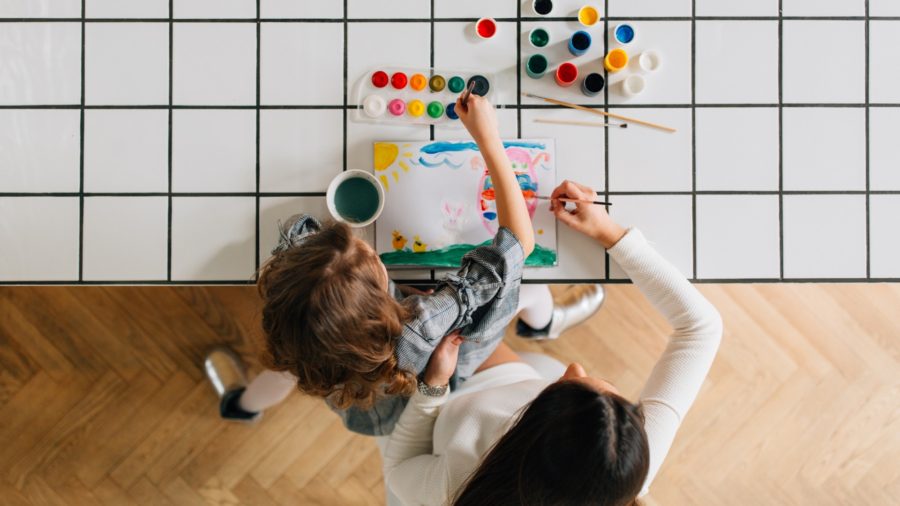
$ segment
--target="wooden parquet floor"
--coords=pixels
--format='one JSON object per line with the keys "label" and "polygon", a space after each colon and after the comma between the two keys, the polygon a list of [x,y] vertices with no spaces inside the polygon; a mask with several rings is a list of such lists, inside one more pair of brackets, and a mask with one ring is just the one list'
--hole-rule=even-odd
{"label": "wooden parquet floor", "polygon": [[[203,376],[201,361],[207,349],[220,343],[233,346],[252,361],[259,307],[253,287],[25,287],[0,288],[0,503],[6,505],[150,504],[155,505],[382,504],[384,495],[378,452],[372,440],[348,433],[320,401],[295,394],[253,426],[224,423],[217,416],[215,395]],[[687,417],[646,505],[759,505],[900,504],[900,285],[705,285],[700,289],[719,307],[727,326],[722,348],[698,402]],[[612,381],[633,399],[664,345],[667,327],[633,286],[611,286],[606,307],[588,323],[557,342],[541,345],[507,337],[513,348],[545,351],[565,361],[580,360],[590,372]]]}

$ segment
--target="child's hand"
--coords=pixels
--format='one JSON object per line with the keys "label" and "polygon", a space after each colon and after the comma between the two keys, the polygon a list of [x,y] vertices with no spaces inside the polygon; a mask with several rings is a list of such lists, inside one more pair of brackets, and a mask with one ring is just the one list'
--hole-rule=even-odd
{"label": "child's hand", "polygon": [[571,211],[566,210],[564,198],[591,201],[596,200],[596,194],[592,188],[566,180],[552,192],[550,208],[559,221],[584,234],[597,240],[607,249],[613,246],[626,233],[625,229],[612,220],[603,206],[579,202],[575,204],[575,209]]}
{"label": "child's hand", "polygon": [[462,103],[462,95],[457,99],[455,110],[460,119],[467,129],[475,141],[479,144],[494,139],[499,140],[499,133],[497,120],[495,110],[492,104],[486,99],[478,95],[470,94],[466,102]]}
{"label": "child's hand", "polygon": [[434,387],[442,386],[448,384],[456,368],[458,357],[459,348],[464,339],[458,330],[445,336],[432,353],[424,375],[424,380],[427,385]]}

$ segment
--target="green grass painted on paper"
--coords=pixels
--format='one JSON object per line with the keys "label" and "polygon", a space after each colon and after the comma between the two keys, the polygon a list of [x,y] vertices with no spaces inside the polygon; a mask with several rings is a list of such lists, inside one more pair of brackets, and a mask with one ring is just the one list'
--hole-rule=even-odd
{"label": "green grass painted on paper", "polygon": [[[464,255],[476,247],[490,245],[492,241],[488,240],[479,245],[463,244],[458,244],[435,250],[417,253],[407,250],[389,252],[380,254],[380,258],[385,265],[394,266],[450,267],[459,267]],[[557,255],[555,251],[536,244],[534,249],[525,262],[525,266],[548,267],[556,265]]]}

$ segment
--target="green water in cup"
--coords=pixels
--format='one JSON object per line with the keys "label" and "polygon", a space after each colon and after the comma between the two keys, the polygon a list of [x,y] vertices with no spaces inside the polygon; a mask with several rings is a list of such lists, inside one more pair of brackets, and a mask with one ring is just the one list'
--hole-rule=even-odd
{"label": "green water in cup", "polygon": [[355,177],[351,177],[340,183],[335,191],[334,198],[335,209],[346,221],[357,223],[365,222],[373,217],[378,210],[379,204],[379,194],[373,183],[366,179]]}

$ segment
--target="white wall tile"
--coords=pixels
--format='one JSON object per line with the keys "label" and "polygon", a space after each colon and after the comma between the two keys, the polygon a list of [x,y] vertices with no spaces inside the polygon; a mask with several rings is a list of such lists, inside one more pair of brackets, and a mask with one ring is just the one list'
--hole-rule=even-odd
{"label": "white wall tile", "polygon": [[862,103],[865,97],[864,83],[865,26],[863,21],[826,21],[790,20],[783,22],[783,101],[789,103]]}
{"label": "white wall tile", "polygon": [[[555,138],[557,177],[558,182],[568,179],[587,185],[597,191],[603,191],[605,187],[605,142],[604,129],[580,126],[539,123],[533,121],[537,118],[546,118],[560,120],[574,120],[585,121],[584,114],[580,111],[568,109],[543,109],[535,110],[527,109],[522,111],[522,138]],[[593,121],[602,121],[601,117]]]}
{"label": "white wall tile", "polygon": [[365,23],[352,23],[348,25],[348,104],[359,104],[356,87],[360,79],[370,79],[370,72],[382,68],[411,67],[425,69],[429,67],[430,56],[429,43],[410,43],[410,41],[430,41],[430,23]]}
{"label": "white wall tile", "polygon": [[[778,21],[698,21],[696,25],[696,99],[698,103],[778,103]],[[746,64],[750,61],[754,62],[751,67]]]}
{"label": "white wall tile", "polygon": [[177,110],[173,112],[172,141],[172,187],[174,192],[255,192],[256,162],[256,112],[252,110]]}
{"label": "white wall tile", "polygon": [[[513,139],[518,138],[518,111],[514,109],[497,109],[496,112],[500,137],[503,139]],[[450,126],[436,126],[434,133],[435,140],[449,140],[472,139],[468,132],[458,120]],[[527,135],[523,132],[523,137]]]}
{"label": "white wall tile", "polygon": [[167,275],[168,219],[168,199],[164,197],[87,197],[84,202],[84,217],[83,276],[85,280],[165,280]]}
{"label": "white wall tile", "polygon": [[260,189],[264,192],[300,192],[325,191],[332,178],[343,170],[343,110],[263,110],[260,117]]}
{"label": "white wall tile", "polygon": [[72,192],[79,190],[80,112],[76,110],[60,110],[9,109],[0,111],[0,188],[9,192]]}
{"label": "white wall tile", "polygon": [[870,264],[872,277],[885,277],[900,278],[900,234],[898,230],[900,223],[900,195],[871,195],[869,213],[870,219]]}
{"label": "white wall tile", "polygon": [[[348,18],[428,18],[430,15],[430,3],[418,0],[348,0],[347,4]],[[407,39],[407,41],[413,40],[417,39]]]}
{"label": "white wall tile", "polygon": [[173,102],[179,105],[252,105],[256,103],[256,26],[248,23],[178,23],[174,25]]}
{"label": "white wall tile", "polygon": [[139,18],[169,18],[169,0],[86,0],[86,18],[126,18],[130,19]]}
{"label": "white wall tile", "polygon": [[865,190],[865,110],[861,108],[788,108],[783,110],[783,186],[785,190]]}
{"label": "white wall tile", "polygon": [[698,190],[762,191],[778,189],[779,133],[777,108],[716,108],[696,108],[696,182]]}
{"label": "white wall tile", "polygon": [[343,13],[344,7],[342,2],[331,0],[261,0],[261,17],[265,19],[280,18],[322,18],[339,19],[343,17]]}
{"label": "white wall tile", "polygon": [[782,0],[782,12],[784,16],[861,16],[865,14],[865,0]]}
{"label": "white wall tile", "polygon": [[492,2],[486,2],[482,0],[434,0],[434,16],[437,18],[471,18],[475,19],[483,17],[502,18],[515,18],[517,14],[517,1],[523,5],[522,10],[522,15],[526,16],[530,15],[531,2],[519,0],[514,1]]}
{"label": "white wall tile", "polygon": [[696,12],[697,16],[728,16],[732,17],[739,16],[745,17],[754,16],[778,16],[779,0],[757,0],[750,2],[743,0],[696,0]]}
{"label": "white wall tile", "polygon": [[[652,246],[687,277],[692,277],[693,252],[692,211],[691,195],[638,195],[636,196],[611,196],[610,201],[614,204],[609,208],[611,217],[625,227],[635,227],[640,229]],[[610,263],[610,278],[622,279],[627,277],[623,270],[611,258]]]}
{"label": "white wall tile", "polygon": [[691,0],[609,0],[609,16],[619,17],[628,16],[648,16],[652,17],[675,16],[691,16],[692,8]]}
{"label": "white wall tile", "polygon": [[699,195],[697,199],[697,277],[709,279],[734,278],[778,278],[780,273],[779,207],[777,195]]}
{"label": "white wall tile", "polygon": [[3,50],[3,63],[0,68],[0,105],[38,105],[81,104],[81,23],[56,22],[50,23],[0,23],[0,46]]}
{"label": "white wall tile", "polygon": [[870,108],[869,115],[870,184],[870,190],[900,190],[900,145],[897,134],[897,126],[900,122],[900,108]]}
{"label": "white wall tile", "polygon": [[173,17],[178,18],[207,19],[234,18],[256,18],[256,0],[174,0],[174,8]]}
{"label": "white wall tile", "polygon": [[117,110],[89,110],[85,112],[84,145],[84,187],[86,192],[165,192],[168,188],[168,110]]}
{"label": "white wall tile", "polygon": [[896,16],[900,15],[900,3],[895,0],[869,0],[870,8],[869,14],[872,16]]}
{"label": "white wall tile", "polygon": [[614,109],[617,113],[668,126],[678,130],[673,133],[632,124],[626,129],[612,129],[609,133],[609,191],[690,191],[692,186],[691,113],[689,109],[670,109]]}
{"label": "white wall tile", "polygon": [[491,101],[495,104],[516,104],[516,45],[520,39],[516,29],[516,24],[511,22],[498,22],[497,34],[491,40],[481,40],[475,35],[474,23],[443,22],[435,24],[434,35],[434,66],[438,69],[469,70],[493,74]]}
{"label": "white wall tile", "polygon": [[783,199],[784,278],[855,278],[866,277],[865,197],[860,195],[787,195]]}
{"label": "white wall tile", "polygon": [[252,280],[255,272],[256,226],[255,198],[251,197],[174,197],[172,204],[172,280]]}
{"label": "white wall tile", "polygon": [[85,63],[85,100],[88,105],[153,105],[168,104],[169,31],[166,23],[87,23],[86,28]]}
{"label": "white wall tile", "polygon": [[[581,90],[581,84],[583,77],[590,73],[604,73],[602,60],[603,52],[603,33],[602,24],[592,28],[586,28],[574,21],[541,21],[522,22],[522,32],[517,39],[521,47],[521,92],[583,104],[604,104],[604,92],[592,97],[586,97]],[[576,57],[568,51],[568,43],[573,33],[578,30],[584,30],[592,35],[592,44],[586,54]],[[578,67],[579,77],[574,84],[566,88],[557,85],[554,77],[557,68],[564,62],[571,62]],[[527,76],[525,64],[532,54],[542,54],[548,59],[549,65],[546,74],[537,80]],[[539,27],[544,28],[550,35],[551,40],[545,48],[535,48],[531,46],[528,38],[531,30]],[[523,96],[520,101],[524,104],[544,104],[541,100]]]}
{"label": "white wall tile", "polygon": [[870,21],[869,60],[869,81],[870,101],[876,103],[900,103],[900,21]]}
{"label": "white wall tile", "polygon": [[0,243],[2,250],[0,257],[0,281],[74,281],[78,279],[79,215],[79,199],[75,197],[0,197]]}
{"label": "white wall tile", "polygon": [[[621,45],[615,42],[613,35],[614,23],[610,23],[609,44],[610,49],[618,47],[625,49],[629,56],[629,63],[627,69],[608,76],[609,100],[611,104],[625,103],[644,104],[672,103],[687,104],[691,103],[691,25],[689,21],[636,21],[631,23],[636,33],[635,40],[627,45]],[[641,74],[646,78],[646,91],[635,97],[626,97],[621,90],[621,82],[629,75],[636,73]],[[662,57],[662,66],[654,73],[644,73],[639,69],[638,58],[643,50],[654,50]],[[600,57],[604,56],[600,47]]]}
{"label": "white wall tile", "polygon": [[81,18],[81,0],[4,0],[0,5],[0,18]]}
{"label": "white wall tile", "polygon": [[339,23],[267,23],[262,25],[261,38],[261,103],[279,105],[341,105],[343,101],[343,56],[344,26]]}

